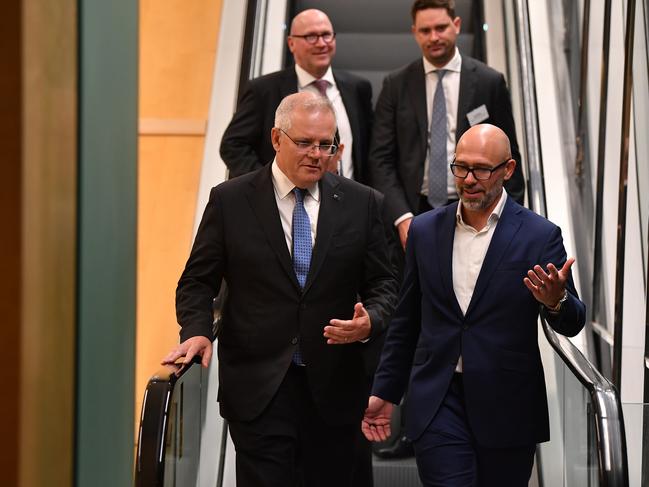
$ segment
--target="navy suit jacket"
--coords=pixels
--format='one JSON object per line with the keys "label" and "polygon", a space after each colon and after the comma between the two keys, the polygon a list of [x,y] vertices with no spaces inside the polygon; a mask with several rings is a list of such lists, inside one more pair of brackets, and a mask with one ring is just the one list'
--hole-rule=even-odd
{"label": "navy suit jacket", "polygon": [[522,282],[528,270],[537,264],[546,265],[551,262],[559,268],[567,261],[560,229],[544,218],[519,205],[508,197],[483,263],[467,313],[463,315],[454,293],[452,275],[453,244],[456,222],[456,203],[416,216],[410,228],[406,254],[406,268],[398,307],[389,329],[372,393],[395,404],[399,402],[408,384],[407,435],[413,439],[419,437],[436,413],[447,391],[460,355],[463,361],[463,380],[467,414],[471,428],[479,444],[489,447],[508,447],[532,444],[550,439],[545,381],[538,344],[538,313],[543,312],[554,330],[572,337],[582,329],[585,319],[585,306],[579,299],[571,278],[567,285],[568,297],[557,316],[551,316],[536,300]]}

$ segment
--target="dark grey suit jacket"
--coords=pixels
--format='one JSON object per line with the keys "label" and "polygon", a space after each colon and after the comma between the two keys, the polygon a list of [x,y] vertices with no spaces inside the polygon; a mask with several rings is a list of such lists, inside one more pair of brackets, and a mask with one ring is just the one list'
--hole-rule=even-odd
{"label": "dark grey suit jacket", "polygon": [[[417,215],[428,140],[428,124],[426,106],[425,76],[422,59],[419,59],[386,77],[377,103],[369,157],[370,184],[385,194],[386,214],[393,221],[409,211]],[[482,121],[500,127],[510,139],[513,158],[518,162],[513,177],[505,184],[508,194],[521,203],[524,197],[524,182],[509,93],[503,75],[473,58],[463,55],[460,82],[456,136],[457,140],[470,126],[466,114],[484,104],[490,117]]]}
{"label": "dark grey suit jacket", "polygon": [[[253,79],[246,85],[239,98],[237,110],[223,135],[219,153],[230,171],[230,177],[238,176],[260,168],[269,161],[273,160],[275,153],[271,143],[271,130],[274,125],[275,110],[283,98],[290,94],[297,92],[298,84],[295,68],[292,66],[286,69]],[[373,114],[371,101],[372,95],[371,85],[368,81],[344,71],[334,69],[333,74],[350,122],[353,139],[353,160],[355,180],[366,183],[366,165]]]}
{"label": "dark grey suit jacket", "polygon": [[[182,341],[193,336],[205,336],[212,339],[212,302],[224,278],[228,288],[228,297],[224,309],[218,338],[219,398],[222,415],[227,419],[249,421],[261,413],[276,392],[289,366],[298,342],[307,366],[306,371],[313,397],[322,417],[336,424],[349,424],[360,421],[370,392],[362,351],[384,332],[396,301],[397,286],[394,273],[389,264],[385,236],[374,190],[351,180],[327,173],[320,182],[321,195],[316,239],[309,273],[304,290],[300,289],[293,268],[275,199],[269,165],[257,171],[228,181],[212,189],[191,253],[177,288],[176,306]],[[333,318],[352,319],[354,305],[360,298],[370,315],[372,325],[371,340],[366,344],[358,342],[347,345],[327,346],[323,328]]]}

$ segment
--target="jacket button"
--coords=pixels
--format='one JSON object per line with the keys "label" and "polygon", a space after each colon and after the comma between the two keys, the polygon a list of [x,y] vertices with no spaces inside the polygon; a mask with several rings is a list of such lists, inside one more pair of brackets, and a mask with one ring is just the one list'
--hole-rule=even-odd
{"label": "jacket button", "polygon": [[292,344],[294,345],[298,343],[298,338],[296,337],[294,337],[291,341]]}
{"label": "jacket button", "polygon": [[306,303],[302,303],[300,306],[300,309],[305,309],[307,308],[307,304]]}
{"label": "jacket button", "polygon": [[469,326],[465,324],[464,326],[463,324],[463,330],[468,330],[469,328]]}

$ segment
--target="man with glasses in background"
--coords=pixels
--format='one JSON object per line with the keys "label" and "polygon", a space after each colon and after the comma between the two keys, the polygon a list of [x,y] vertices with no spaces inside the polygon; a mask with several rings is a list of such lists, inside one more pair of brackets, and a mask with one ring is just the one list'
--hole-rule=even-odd
{"label": "man with glasses in background", "polygon": [[576,294],[570,270],[575,258],[567,258],[559,227],[516,203],[502,186],[514,173],[515,165],[508,137],[500,128],[482,123],[467,130],[458,142],[454,161],[450,166],[460,201],[414,217],[410,230],[406,253],[406,263],[399,305],[390,324],[362,427],[367,439],[383,442],[391,433],[390,419],[394,403],[398,404],[408,387],[406,435],[413,441],[418,470],[424,486],[527,487],[537,443],[550,440],[549,421],[544,374],[538,344],[538,318],[540,312],[555,331],[574,337],[585,324],[585,307]]}
{"label": "man with glasses in background", "polygon": [[320,10],[310,9],[297,14],[291,24],[287,42],[295,61],[294,66],[249,81],[241,93],[236,111],[222,138],[220,154],[228,169],[231,178],[257,169],[268,163],[274,155],[269,136],[273,123],[274,112],[281,100],[291,93],[307,91],[325,96],[333,103],[337,119],[337,143],[340,147],[338,166],[338,173],[348,178],[363,182],[367,180],[366,164],[373,113],[371,100],[372,94],[370,82],[342,70],[332,69],[331,64],[336,51],[336,35],[328,16]]}
{"label": "man with glasses in background", "polygon": [[186,364],[197,354],[206,367],[212,355],[212,302],[224,280],[229,290],[218,337],[219,399],[221,415],[227,419],[236,451],[237,486],[357,487],[367,485],[356,481],[355,472],[360,422],[370,389],[362,353],[385,328],[396,303],[397,283],[390,262],[375,190],[327,171],[337,149],[334,140],[336,120],[330,100],[309,92],[287,96],[278,106],[271,138],[276,157],[257,171],[227,181],[213,188],[189,258],[177,288],[176,305],[182,342],[164,358],[163,364],[172,364],[182,356]]}

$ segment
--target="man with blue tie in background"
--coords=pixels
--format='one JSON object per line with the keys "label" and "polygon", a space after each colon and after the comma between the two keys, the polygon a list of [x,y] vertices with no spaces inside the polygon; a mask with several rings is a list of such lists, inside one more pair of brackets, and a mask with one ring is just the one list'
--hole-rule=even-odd
{"label": "man with blue tie in background", "polygon": [[527,486],[537,443],[549,440],[549,424],[545,384],[537,337],[539,311],[555,330],[572,337],[584,327],[585,309],[574,288],[570,271],[574,258],[567,259],[559,227],[516,203],[502,187],[512,175],[516,161],[512,159],[509,141],[502,129],[483,123],[470,128],[459,141],[451,167],[460,201],[414,217],[407,240],[405,273],[397,310],[389,328],[362,428],[368,440],[383,441],[390,435],[390,420],[393,404],[397,404],[408,386],[407,434],[413,441],[420,476],[425,486]]}
{"label": "man with blue tie in background", "polygon": [[181,329],[181,343],[164,358],[163,363],[172,363],[183,355],[185,364],[198,354],[207,367],[212,354],[212,303],[224,278],[229,292],[218,337],[219,394],[220,412],[227,419],[236,451],[236,473],[238,486],[352,486],[352,476],[358,441],[358,427],[370,389],[362,353],[384,330],[396,300],[396,281],[389,261],[385,235],[374,190],[346,178],[326,172],[335,151],[336,116],[330,100],[309,92],[286,96],[277,109],[271,137],[276,156],[273,162],[254,172],[230,180],[213,188],[191,253],[177,288],[177,316]]}
{"label": "man with blue tie in background", "polygon": [[457,141],[466,130],[479,123],[490,123],[503,129],[510,140],[513,159],[517,161],[513,175],[506,181],[506,188],[512,198],[522,204],[524,197],[524,183],[509,93],[503,75],[479,61],[459,52],[456,43],[461,27],[461,18],[455,15],[455,0],[414,0],[411,10],[413,35],[422,53],[422,57],[385,77],[376,106],[368,163],[370,184],[385,195],[386,213],[394,224],[404,247],[412,216],[457,200],[452,175],[448,169]]}

